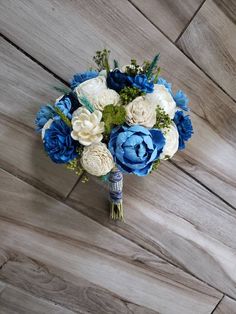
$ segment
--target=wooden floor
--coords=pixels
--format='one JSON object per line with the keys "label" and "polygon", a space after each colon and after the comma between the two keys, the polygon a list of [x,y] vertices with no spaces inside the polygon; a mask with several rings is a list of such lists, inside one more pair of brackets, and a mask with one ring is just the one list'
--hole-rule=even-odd
{"label": "wooden floor", "polygon": [[[63,314],[81,313],[106,314],[212,314],[236,314],[236,0],[39,0],[0,0],[0,187],[0,314],[22,313]],[[41,104],[55,99],[61,94],[53,88],[57,86],[64,87],[75,72],[84,70],[91,64],[90,60],[95,51],[104,47],[111,48],[114,57],[125,64],[136,55],[140,61],[160,51],[163,76],[173,82],[174,90],[182,88],[190,97],[195,135],[185,151],[177,155],[173,161],[162,164],[159,171],[143,179],[125,177],[125,192],[126,223],[115,223],[108,219],[107,189],[104,184],[92,178],[86,185],[62,166],[55,165],[45,156],[40,138],[34,131],[34,116]]]}

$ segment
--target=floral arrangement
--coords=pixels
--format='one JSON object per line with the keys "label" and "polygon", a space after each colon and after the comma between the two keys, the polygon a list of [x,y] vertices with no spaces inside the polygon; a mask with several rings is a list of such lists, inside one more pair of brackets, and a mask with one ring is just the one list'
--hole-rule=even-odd
{"label": "floral arrangement", "polygon": [[139,176],[145,176],[158,168],[160,162],[172,158],[177,151],[184,149],[187,141],[191,138],[193,131],[191,120],[187,113],[189,100],[182,90],[173,93],[171,84],[159,75],[161,70],[158,65],[159,54],[151,61],[145,61],[140,66],[134,58],[129,65],[120,67],[116,59],[112,68],[109,62],[110,51],[105,49],[101,51],[97,51],[94,59],[97,68],[75,74],[70,83],[71,88],[63,91],[63,95],[52,104],[43,105],[38,112],[35,120],[37,131],[41,132],[44,148],[47,154],[54,163],[66,164],[68,168],[74,170],[77,175],[83,175],[83,181],[87,181],[86,173],[96,176],[108,183],[111,203],[111,218],[123,220],[124,216],[122,202],[123,174],[133,174]]}

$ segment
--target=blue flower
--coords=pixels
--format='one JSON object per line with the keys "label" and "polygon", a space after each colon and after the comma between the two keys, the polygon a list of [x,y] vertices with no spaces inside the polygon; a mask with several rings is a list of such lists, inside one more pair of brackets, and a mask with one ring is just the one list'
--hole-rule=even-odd
{"label": "blue flower", "polygon": [[144,74],[139,74],[134,77],[129,77],[129,80],[133,87],[135,87],[146,93],[152,93],[154,90],[154,83],[152,81],[148,81],[147,76]]}
{"label": "blue flower", "polygon": [[174,121],[177,127],[179,134],[179,150],[181,150],[185,148],[185,141],[188,141],[191,137],[193,133],[193,129],[190,117],[187,115],[183,115],[185,114],[181,111],[177,111],[175,114]]}
{"label": "blue flower", "polygon": [[172,84],[167,82],[164,78],[160,77],[159,76],[157,83],[159,85],[164,85],[171,95],[172,95]]}
{"label": "blue flower", "polygon": [[72,130],[60,119],[58,119],[53,121],[49,129],[45,130],[44,141],[44,146],[45,150],[51,159],[56,163],[67,163],[75,158],[79,154],[75,151],[79,143],[73,140],[70,134]]}
{"label": "blue flower", "polygon": [[48,105],[41,106],[40,110],[37,112],[35,122],[36,126],[36,130],[37,132],[41,131],[41,130],[45,124],[48,120],[54,117],[55,113],[53,107],[51,105],[47,104]]}
{"label": "blue flower", "polygon": [[185,93],[181,90],[178,90],[174,96],[175,97],[173,97],[175,101],[177,106],[179,107],[183,110],[187,111],[189,110],[188,106],[189,100]]}
{"label": "blue flower", "polygon": [[125,73],[119,72],[121,71],[117,69],[113,71],[109,73],[108,72],[107,80],[107,84],[108,88],[112,89],[119,93],[123,88],[127,86],[131,86],[131,84],[129,80],[129,76]]}
{"label": "blue flower", "polygon": [[61,101],[65,101],[63,100],[69,99],[71,103],[71,107],[70,112],[71,114],[77,109],[82,106],[79,102],[77,97],[75,93],[74,92],[70,92],[70,93],[64,95],[60,100]]}
{"label": "blue flower", "polygon": [[70,119],[71,119],[72,115],[71,114],[71,109],[72,105],[70,99],[67,97],[63,97],[63,98],[59,100],[59,101],[55,103],[55,107],[57,107],[64,115]]}
{"label": "blue flower", "polygon": [[87,80],[94,78],[98,76],[98,72],[96,71],[85,71],[87,72],[78,73],[73,76],[73,77],[70,81],[70,85],[72,89],[73,89],[79,85],[80,84]]}
{"label": "blue flower", "polygon": [[148,130],[147,128],[137,125],[134,125],[130,127],[124,126],[119,126],[114,128],[111,133],[109,142],[108,147],[115,161],[118,168],[122,171],[126,173],[131,173],[135,174],[139,176],[145,176],[151,171],[153,162],[158,159],[161,153],[165,143],[165,139],[161,131],[157,129],[152,129]]}

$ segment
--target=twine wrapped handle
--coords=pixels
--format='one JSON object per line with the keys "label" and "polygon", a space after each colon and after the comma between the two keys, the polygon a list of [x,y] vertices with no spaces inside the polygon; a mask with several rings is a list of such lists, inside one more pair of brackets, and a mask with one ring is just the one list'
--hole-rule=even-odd
{"label": "twine wrapped handle", "polygon": [[119,220],[124,221],[124,216],[122,200],[123,182],[123,176],[122,172],[118,169],[114,167],[110,173],[108,181],[109,181],[109,191],[111,206],[111,218],[115,220]]}

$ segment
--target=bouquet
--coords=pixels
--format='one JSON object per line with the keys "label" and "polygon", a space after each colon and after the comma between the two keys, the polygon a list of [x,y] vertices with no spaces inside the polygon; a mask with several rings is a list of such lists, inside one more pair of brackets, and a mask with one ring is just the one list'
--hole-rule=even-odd
{"label": "bouquet", "polygon": [[53,162],[60,164],[66,164],[68,168],[74,170],[78,176],[83,175],[83,181],[87,181],[87,173],[98,177],[108,183],[111,206],[111,219],[124,220],[122,200],[123,174],[133,174],[139,176],[145,176],[156,170],[161,162],[170,159],[177,151],[185,148],[186,142],[191,138],[193,131],[191,120],[187,113],[189,100],[183,91],[179,90],[173,93],[171,84],[159,75],[161,70],[158,65],[159,54],[151,61],[146,60],[140,66],[134,58],[128,65],[121,67],[115,59],[112,67],[109,61],[110,51],[106,49],[102,51],[97,51],[94,59],[97,68],[91,68],[85,72],[75,74],[70,83],[70,89],[63,91],[63,95],[52,104],[43,105],[37,114],[35,120],[37,131],[41,132],[44,149]]}

